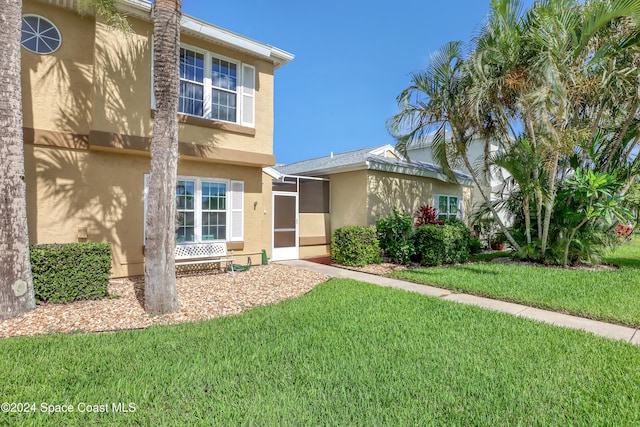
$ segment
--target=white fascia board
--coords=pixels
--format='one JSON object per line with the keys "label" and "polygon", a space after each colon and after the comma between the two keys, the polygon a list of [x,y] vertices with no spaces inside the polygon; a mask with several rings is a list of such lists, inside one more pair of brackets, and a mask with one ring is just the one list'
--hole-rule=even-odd
{"label": "white fascia board", "polygon": [[292,60],[294,56],[289,53],[284,51],[237,34],[217,26],[187,15],[183,15],[181,21],[182,30],[209,41],[229,47],[234,49],[243,51],[258,57],[269,60],[275,64],[277,68]]}
{"label": "white fascia board", "polygon": [[[237,50],[243,51],[255,56],[268,60],[274,63],[276,69],[289,62],[294,58],[293,54],[277,48],[251,39],[191,16],[183,14],[181,18],[181,30],[187,33],[214,43]],[[118,0],[119,5],[122,10],[129,13],[133,16],[144,17],[151,19],[152,9],[152,4],[145,0]]]}
{"label": "white fascia board", "polygon": [[[338,173],[342,173],[355,171],[364,170],[368,169],[368,162],[365,161],[341,166],[322,168],[307,171],[299,172],[294,175],[301,177],[306,176],[310,176],[310,177],[322,175],[324,176]],[[287,176],[293,176],[288,174],[287,174]]]}
{"label": "white fascia board", "polygon": [[[443,174],[436,172],[415,168],[409,166],[393,165],[371,161],[368,166],[369,169],[374,170],[394,173],[412,176],[418,176],[435,179],[448,183],[452,182]],[[473,187],[473,181],[468,179],[457,177],[458,184],[469,187]]]}
{"label": "white fascia board", "polygon": [[266,167],[262,168],[262,170],[264,173],[270,176],[274,179],[280,179],[285,175],[281,173],[272,167]]}
{"label": "white fascia board", "polygon": [[405,156],[404,156],[399,152],[396,150],[394,146],[390,144],[387,144],[383,146],[375,149],[369,152],[370,154],[377,155],[382,155],[386,152],[388,151],[393,153],[398,159],[406,160]]}

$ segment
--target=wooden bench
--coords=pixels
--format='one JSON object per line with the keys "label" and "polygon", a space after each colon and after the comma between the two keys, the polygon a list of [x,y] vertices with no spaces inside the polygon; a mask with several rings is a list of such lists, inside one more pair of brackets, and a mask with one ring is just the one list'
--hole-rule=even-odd
{"label": "wooden bench", "polygon": [[226,268],[230,268],[233,274],[233,251],[228,252],[226,242],[216,242],[214,243],[199,243],[177,244],[175,250],[175,262],[176,266],[183,265],[189,265],[213,263],[218,263],[222,268],[223,262]]}

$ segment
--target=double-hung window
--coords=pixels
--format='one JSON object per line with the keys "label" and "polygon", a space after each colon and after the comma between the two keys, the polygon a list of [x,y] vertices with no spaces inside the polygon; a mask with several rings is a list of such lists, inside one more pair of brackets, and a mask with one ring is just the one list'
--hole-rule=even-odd
{"label": "double-hung window", "polygon": [[[243,217],[244,181],[238,181],[198,177],[178,177],[176,188],[176,244],[189,243],[198,243],[216,241],[243,241]],[[145,211],[147,205],[148,179],[148,174],[145,178]]]}
{"label": "double-hung window", "polygon": [[461,218],[460,196],[442,195],[434,195],[434,204],[437,208],[438,214],[438,219],[442,220],[447,219],[457,218]]}
{"label": "double-hung window", "polygon": [[189,115],[254,127],[255,105],[255,70],[253,66],[219,56],[201,49],[183,46],[180,50],[180,83],[179,112]]}

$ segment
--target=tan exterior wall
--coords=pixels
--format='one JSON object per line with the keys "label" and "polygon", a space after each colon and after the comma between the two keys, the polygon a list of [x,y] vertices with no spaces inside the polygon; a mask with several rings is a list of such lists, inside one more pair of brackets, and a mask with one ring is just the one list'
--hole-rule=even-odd
{"label": "tan exterior wall", "polygon": [[299,213],[299,250],[300,258],[307,258],[326,255],[330,254],[331,226],[331,214],[317,213]]}
{"label": "tan exterior wall", "polygon": [[[152,131],[152,78],[151,63],[152,23],[130,18],[131,33],[123,33],[91,18],[83,18],[71,11],[31,0],[25,0],[23,12],[41,15],[53,22],[61,32],[62,44],[59,50],[50,55],[38,55],[23,49],[24,127],[30,129],[56,131],[87,137],[92,130],[126,136],[150,138]],[[188,36],[182,36],[182,43],[201,48],[223,57],[241,61],[256,68],[255,112],[255,128],[251,128],[181,115],[179,138],[181,142],[200,144],[244,152],[273,155],[273,131],[274,65],[268,62]]]}
{"label": "tan exterior wall", "polygon": [[55,53],[48,55],[36,54],[21,48],[22,60],[23,118],[25,127],[48,130],[59,130],[76,134],[88,134],[91,128],[91,114],[93,107],[93,78],[95,43],[94,20],[87,18],[82,18],[68,10],[29,0],[23,2],[23,14],[34,14],[43,16],[52,21],[60,30],[62,38],[62,45]]}
{"label": "tan exterior wall", "polygon": [[411,176],[379,171],[368,171],[367,225],[375,225],[377,220],[386,216],[391,213],[394,207],[412,214],[421,206],[425,204],[433,205],[433,194],[439,194],[458,196],[462,198],[463,210],[463,217],[466,213],[465,207],[471,202],[471,187],[465,187],[429,178]]}
{"label": "tan exterior wall", "polygon": [[331,253],[330,245],[328,244],[326,245],[320,245],[301,247],[299,249],[299,258],[304,259],[329,256]]}
{"label": "tan exterior wall", "polygon": [[366,170],[334,174],[330,176],[331,188],[331,234],[335,230],[342,227],[352,225],[367,225],[368,218],[367,211],[367,186],[368,179]]}
{"label": "tan exterior wall", "polygon": [[[112,243],[113,265],[113,277],[143,275],[144,209],[144,174],[149,172],[149,159],[143,156],[42,147],[29,144],[24,146],[27,183],[28,217],[31,243],[65,243],[78,241],[78,230],[86,227],[89,241],[106,241]],[[253,264],[260,263],[261,250],[271,248],[271,202],[270,181],[265,182],[261,169],[226,165],[217,165],[201,162],[181,161],[178,168],[178,175],[244,180],[244,242],[229,242],[230,249],[234,247],[238,262],[246,263],[246,257],[251,255]]]}
{"label": "tan exterior wall", "polygon": [[[143,275],[144,175],[149,169],[149,147],[153,124],[151,55],[152,22],[130,18],[132,32],[125,34],[91,18],[83,18],[72,11],[31,0],[24,0],[23,13],[41,15],[54,23],[63,36],[60,50],[48,55],[38,55],[22,49],[22,75],[29,232],[31,243],[76,242],[79,238],[79,231],[86,228],[89,241],[110,241],[113,254],[113,277]],[[182,42],[256,67],[255,106],[255,128],[179,115],[180,159],[178,169],[179,175],[244,181],[244,242],[229,242],[229,249],[235,250],[236,262],[244,264],[250,256],[254,265],[260,263],[262,250],[271,251],[271,177],[262,173],[261,166],[274,165],[273,148],[273,83],[274,65],[269,62],[188,36],[182,36]]]}

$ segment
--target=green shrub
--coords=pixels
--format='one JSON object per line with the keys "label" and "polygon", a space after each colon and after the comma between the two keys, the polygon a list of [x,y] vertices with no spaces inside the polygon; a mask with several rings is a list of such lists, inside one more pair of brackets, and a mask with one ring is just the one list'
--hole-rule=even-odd
{"label": "green shrub", "polygon": [[30,251],[35,295],[38,302],[64,303],[79,300],[99,299],[106,296],[111,267],[111,252],[109,243],[98,243],[89,242],[85,243],[51,244],[32,245]]}
{"label": "green shrub", "polygon": [[469,254],[470,231],[466,226],[458,224],[436,225],[427,224],[416,228],[415,242],[417,255],[421,265],[428,266],[436,266],[444,264],[464,263],[468,260]]}
{"label": "green shrub", "polygon": [[377,221],[376,228],[381,248],[387,256],[391,258],[394,262],[401,264],[409,264],[412,256],[415,254],[415,248],[412,237],[413,227],[413,217],[409,214],[405,212],[399,212],[395,207],[390,215]]}
{"label": "green shrub", "polygon": [[349,226],[337,229],[333,232],[331,247],[333,261],[339,264],[350,266],[363,266],[370,263],[380,263],[381,261],[379,241],[376,236],[376,231],[373,227],[355,226]]}
{"label": "green shrub", "polygon": [[478,239],[476,238],[472,238],[474,239],[470,239],[469,244],[470,254],[474,255],[479,254],[482,250],[483,246],[482,242]]}

